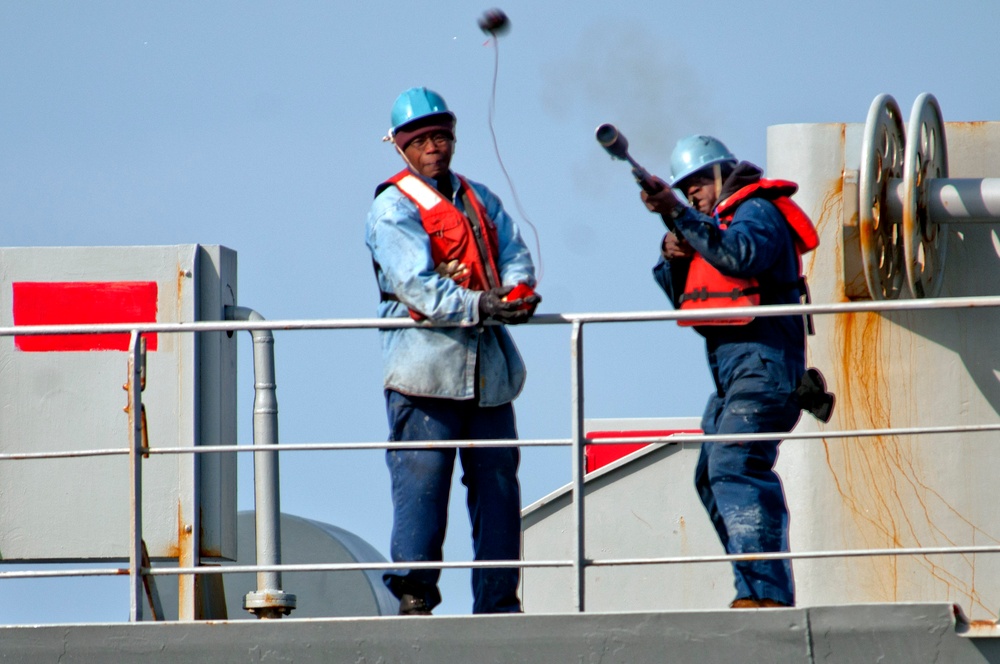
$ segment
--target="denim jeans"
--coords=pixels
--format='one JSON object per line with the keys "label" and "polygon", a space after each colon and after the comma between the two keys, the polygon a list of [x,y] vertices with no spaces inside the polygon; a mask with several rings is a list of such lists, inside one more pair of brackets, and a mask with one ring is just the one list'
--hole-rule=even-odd
{"label": "denim jeans", "polygon": [[[440,561],[447,526],[449,498],[456,448],[422,449],[395,448],[387,451],[387,464],[391,475],[394,519],[390,549],[393,562]],[[520,559],[521,538],[520,491],[517,476],[519,452],[517,447],[461,448],[458,452],[463,471],[462,483],[467,487],[467,502],[472,528],[475,561]],[[407,396],[392,390],[385,390],[391,441],[502,439],[517,439],[514,412],[511,404],[494,407],[479,407],[474,400],[466,401]],[[521,608],[517,594],[518,568],[488,568],[472,570],[473,613],[519,612]],[[383,575],[384,582],[397,597],[405,593],[423,598],[432,609],[442,599],[438,589],[439,569],[390,570]]]}
{"label": "denim jeans", "polygon": [[[780,479],[773,469],[778,454],[779,440],[703,444],[695,474],[695,485],[726,552],[731,554],[788,551],[788,533],[789,515]],[[705,434],[785,432],[795,427],[800,411],[794,392],[803,371],[800,360],[786,358],[781,351],[762,344],[742,343],[722,345],[708,356],[718,390],[710,397],[702,422]],[[738,562],[733,565],[737,598],[770,599],[794,606],[795,596],[791,565],[789,560]]]}

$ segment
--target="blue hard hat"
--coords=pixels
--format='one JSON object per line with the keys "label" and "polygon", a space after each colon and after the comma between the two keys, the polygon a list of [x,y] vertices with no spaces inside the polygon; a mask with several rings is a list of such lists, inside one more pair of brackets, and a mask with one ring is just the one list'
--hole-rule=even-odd
{"label": "blue hard hat", "polygon": [[671,155],[671,186],[677,186],[682,180],[708,166],[715,164],[727,163],[736,164],[738,160],[723,143],[714,137],[702,135],[694,135],[679,139]]}
{"label": "blue hard hat", "polygon": [[443,114],[448,116],[454,121],[456,116],[449,110],[445,101],[439,94],[424,87],[415,87],[404,91],[397,98],[393,105],[391,113],[391,124],[390,135],[394,134],[399,128],[416,120],[434,115]]}

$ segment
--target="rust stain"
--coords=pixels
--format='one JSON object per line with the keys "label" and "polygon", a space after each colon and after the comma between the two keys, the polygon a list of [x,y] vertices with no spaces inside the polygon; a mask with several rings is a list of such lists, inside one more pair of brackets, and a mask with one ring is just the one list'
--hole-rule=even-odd
{"label": "rust stain", "polygon": [[[840,224],[839,220],[842,202],[843,183],[841,178],[832,179],[832,186],[828,187],[821,203],[818,217],[813,220],[818,234],[822,238],[835,236],[824,232],[827,224],[833,224],[838,228]],[[820,254],[820,250],[814,250],[803,257],[804,261],[803,267],[806,274],[815,274],[816,262]],[[837,277],[838,281],[842,281],[843,277],[838,270]],[[838,292],[844,288],[837,288]]]}
{"label": "rust stain", "polygon": [[178,295],[178,300],[180,295],[183,291],[184,283],[186,276],[186,271],[179,265],[178,265],[176,277],[176,292]]}
{"label": "rust stain", "polygon": [[[935,520],[934,513],[942,509],[950,514],[949,522],[965,524],[971,531],[973,540],[1000,541],[975,525],[923,479],[928,475],[913,454],[913,448],[906,437],[881,436],[823,441],[826,462],[850,523],[846,540],[865,548],[913,547],[958,544]],[[919,359],[892,357],[902,345],[902,338],[890,320],[874,312],[861,312],[835,317],[833,341],[841,351],[838,364],[834,368],[839,402],[835,416],[841,429],[887,428],[907,423],[892,421],[892,395],[901,391],[893,385],[889,365],[909,362],[910,367]],[[912,557],[935,579],[947,586],[949,593],[963,598],[969,607],[976,606],[995,616],[995,609],[985,604],[975,588],[974,556],[966,555],[960,558],[969,573],[961,575],[944,567],[928,556]],[[857,564],[868,566],[875,599],[898,601],[905,562],[895,556],[864,559]]]}
{"label": "rust stain", "polygon": [[[192,548],[193,532],[189,532],[183,516],[183,505],[178,499],[177,508],[178,567],[194,567],[197,562],[197,555]],[[197,592],[196,575],[183,574],[178,576],[178,598],[195,597]],[[179,619],[183,620],[189,617],[194,619],[197,615],[191,616],[189,607],[179,606],[178,613]],[[194,612],[197,613],[197,607]]]}
{"label": "rust stain", "polygon": [[[193,533],[189,531],[183,515],[183,506],[180,500],[178,500],[177,507],[177,526],[179,553],[179,558],[183,558],[188,559],[192,557],[191,544],[193,537]],[[186,560],[185,563],[194,564],[194,560]]]}
{"label": "rust stain", "polygon": [[840,224],[840,213],[842,201],[843,185],[842,178],[838,177],[831,180],[832,186],[828,187],[821,203],[819,215],[815,222],[816,228],[822,238],[823,235],[822,231],[826,225],[832,223],[838,227]]}
{"label": "rust stain", "polygon": [[178,499],[177,506],[177,537],[175,542],[169,544],[166,549],[165,556],[169,558],[174,558],[178,559],[179,563],[185,550],[190,548],[187,541],[191,539],[191,533],[186,532],[186,528],[183,517],[183,508],[181,503]]}
{"label": "rust stain", "polygon": [[975,627],[987,627],[991,628],[997,625],[996,621],[988,620],[970,620],[968,625]]}

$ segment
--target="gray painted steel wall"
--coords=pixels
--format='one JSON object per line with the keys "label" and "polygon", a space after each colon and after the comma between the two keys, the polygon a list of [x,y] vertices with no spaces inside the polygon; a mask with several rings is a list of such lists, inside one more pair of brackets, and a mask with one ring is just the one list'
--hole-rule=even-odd
{"label": "gray painted steel wall", "polygon": [[[693,487],[694,468],[700,448],[698,444],[672,444],[645,448],[589,475],[585,484],[586,527],[586,555],[590,558],[623,558],[724,554]],[[627,611],[693,609],[716,609],[726,607],[734,594],[728,562],[691,565],[647,565],[624,567],[588,567],[585,604],[587,611]],[[522,519],[524,560],[571,559],[574,545],[572,503],[568,486],[525,508]],[[522,577],[522,598],[526,613],[549,613],[574,611],[575,600],[571,568],[525,568]],[[642,423],[649,430],[671,428],[652,419]],[[599,425],[589,421],[587,431]]]}
{"label": "gray painted steel wall", "polygon": [[[127,455],[69,459],[37,460],[0,464],[0,557],[6,561],[123,559],[128,557],[129,493]],[[16,349],[13,336],[0,337],[0,453],[45,452],[128,447],[129,433],[126,406],[127,353],[120,351],[23,352]],[[162,247],[46,247],[0,248],[0,326],[13,326],[12,282],[155,282],[157,286],[157,322],[161,323],[223,320],[223,306],[236,304],[236,253],[221,246],[182,245]],[[236,443],[236,336],[214,333],[158,335],[158,349],[147,353],[147,384],[144,392],[150,445],[167,447]],[[236,472],[235,454],[202,456],[199,511],[194,508],[194,456],[155,455],[143,461],[143,536],[152,557],[177,558],[186,525],[199,523],[203,556],[235,556]]]}

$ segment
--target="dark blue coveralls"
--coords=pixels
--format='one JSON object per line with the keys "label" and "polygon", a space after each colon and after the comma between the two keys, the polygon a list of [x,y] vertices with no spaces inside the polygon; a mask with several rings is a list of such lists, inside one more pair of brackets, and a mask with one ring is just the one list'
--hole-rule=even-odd
{"label": "dark blue coveralls", "polygon": [[[707,355],[716,390],[709,398],[701,423],[705,434],[786,432],[795,426],[801,411],[795,392],[805,370],[805,328],[802,316],[759,317],[744,326],[699,326],[694,328],[706,338]],[[727,554],[788,551],[789,515],[780,478],[773,470],[781,440],[703,444],[695,474],[695,486]],[[772,202],[752,197],[739,206],[727,229],[721,229],[718,220],[688,207],[674,222],[692,248],[725,275],[757,279],[762,289],[761,304],[797,304],[801,295],[796,284],[801,270],[790,227]],[[737,599],[774,600],[787,605],[795,605],[794,581],[789,560],[733,563]],[[654,277],[677,307],[685,282],[689,261],[661,259],[653,269]],[[750,179],[761,176],[759,168],[742,162],[725,185],[740,188]],[[719,200],[725,200],[728,188],[724,187]]]}

